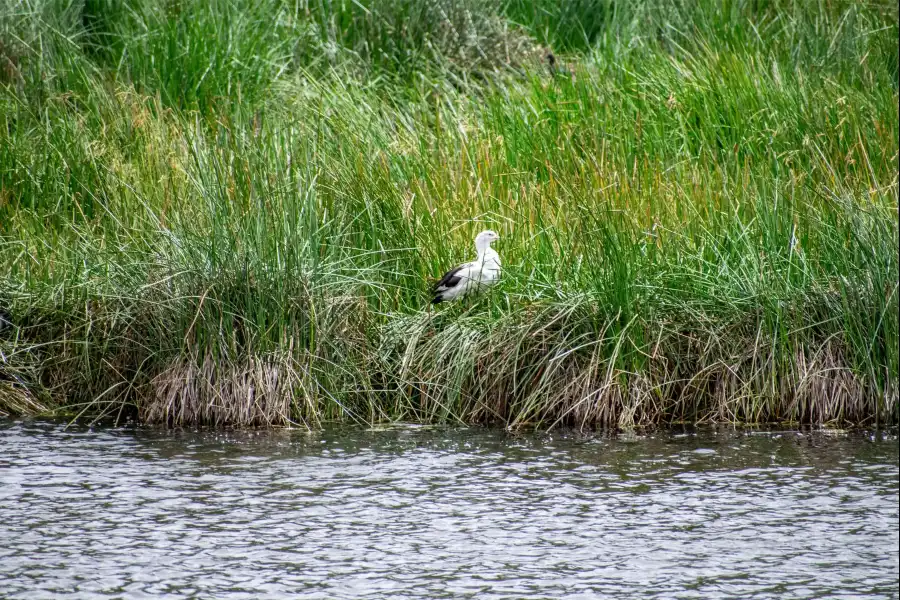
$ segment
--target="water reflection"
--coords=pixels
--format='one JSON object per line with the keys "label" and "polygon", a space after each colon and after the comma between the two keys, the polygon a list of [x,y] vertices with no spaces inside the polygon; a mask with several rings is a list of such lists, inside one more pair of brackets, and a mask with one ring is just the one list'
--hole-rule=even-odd
{"label": "water reflection", "polygon": [[339,430],[312,434],[300,432],[186,432],[67,429],[48,422],[6,422],[0,432],[0,598],[64,597],[345,598],[367,597],[418,598],[768,597],[816,598],[828,595],[896,598],[898,593],[898,443],[896,437],[714,431],[646,436],[511,435],[478,429],[448,430],[409,427],[379,431]]}

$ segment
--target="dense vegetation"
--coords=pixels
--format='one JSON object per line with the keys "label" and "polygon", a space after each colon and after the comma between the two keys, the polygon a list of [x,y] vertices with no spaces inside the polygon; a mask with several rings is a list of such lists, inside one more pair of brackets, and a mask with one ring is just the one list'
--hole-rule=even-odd
{"label": "dense vegetation", "polygon": [[[0,0],[0,304],[11,322],[0,331],[0,413],[60,412],[184,424],[407,420],[525,425],[644,425],[686,421],[886,423],[898,420],[898,9],[896,3],[811,0],[660,2],[517,0]],[[429,280],[472,254],[473,235],[488,226],[502,234],[503,283],[484,298],[432,310],[427,306]]]}

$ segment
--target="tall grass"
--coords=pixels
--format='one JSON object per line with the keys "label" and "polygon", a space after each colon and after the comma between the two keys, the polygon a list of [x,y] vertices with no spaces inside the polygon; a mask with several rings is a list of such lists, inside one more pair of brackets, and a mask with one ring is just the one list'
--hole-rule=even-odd
{"label": "tall grass", "polygon": [[[0,17],[0,300],[14,324],[0,331],[0,412],[58,411],[177,424],[318,424],[326,420],[480,422],[517,426],[628,426],[686,422],[896,423],[898,416],[898,19],[896,5],[831,2],[631,3],[529,3],[477,0],[336,2],[50,1],[6,2]],[[473,235],[486,226],[501,232],[502,284],[487,297],[436,310],[426,309],[428,280],[470,255]],[[544,60],[549,51],[562,52],[553,71]]]}

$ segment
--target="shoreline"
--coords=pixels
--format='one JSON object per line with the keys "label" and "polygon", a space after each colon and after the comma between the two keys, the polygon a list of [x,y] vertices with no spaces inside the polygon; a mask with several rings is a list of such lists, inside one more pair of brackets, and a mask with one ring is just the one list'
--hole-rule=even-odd
{"label": "shoreline", "polygon": [[[484,339],[465,369],[443,374],[438,367],[447,357],[434,350],[441,335],[450,335],[435,326],[433,315],[422,314],[417,334],[403,339],[402,352],[383,354],[381,364],[368,364],[366,374],[380,387],[345,389],[338,398],[333,390],[308,390],[322,382],[313,356],[292,357],[279,353],[237,361],[175,359],[155,362],[153,356],[117,354],[92,357],[107,369],[95,372],[92,389],[65,371],[72,356],[50,356],[45,349],[54,342],[25,344],[20,329],[17,345],[0,344],[6,361],[0,368],[0,415],[65,415],[88,419],[123,420],[178,427],[206,426],[249,427],[290,425],[317,429],[324,423],[365,424],[402,421],[431,425],[485,425],[516,429],[622,429],[668,427],[674,424],[725,425],[789,424],[848,427],[889,427],[898,425],[898,398],[883,400],[877,413],[875,396],[866,390],[867,381],[834,359],[841,354],[835,347],[821,346],[812,354],[797,353],[791,370],[776,373],[757,367],[774,350],[761,344],[754,352],[726,355],[674,354],[684,349],[671,343],[670,336],[656,335],[653,347],[637,354],[648,358],[643,371],[623,370],[615,354],[599,353],[635,341],[625,333],[620,339],[580,343],[575,351],[565,342],[539,357],[523,345],[530,335],[520,335],[521,361],[499,373],[496,366],[507,358]],[[10,359],[31,358],[30,369],[9,370]],[[51,380],[67,395],[61,398],[45,386]],[[664,368],[677,362],[683,376]],[[782,393],[761,395],[769,385]],[[460,321],[450,321],[449,329],[452,334]],[[30,355],[42,350],[41,361]],[[477,303],[466,311],[479,311]]]}

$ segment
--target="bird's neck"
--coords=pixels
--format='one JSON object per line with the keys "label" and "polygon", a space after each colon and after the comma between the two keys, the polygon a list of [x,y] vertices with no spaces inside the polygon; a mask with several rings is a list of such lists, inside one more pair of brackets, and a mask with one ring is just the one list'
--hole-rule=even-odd
{"label": "bird's neck", "polygon": [[482,248],[477,248],[477,257],[476,261],[483,263],[489,261],[493,261],[499,263],[499,258],[497,252],[488,245]]}
{"label": "bird's neck", "polygon": [[490,241],[476,241],[476,250],[478,258],[484,257],[486,253],[494,252],[490,245]]}

